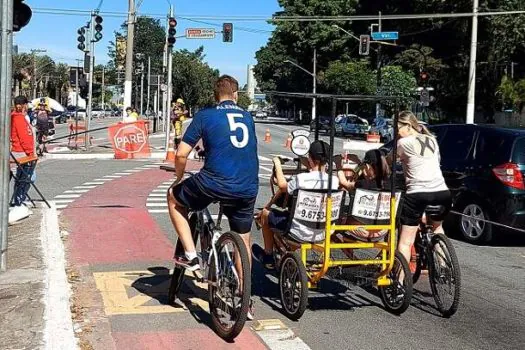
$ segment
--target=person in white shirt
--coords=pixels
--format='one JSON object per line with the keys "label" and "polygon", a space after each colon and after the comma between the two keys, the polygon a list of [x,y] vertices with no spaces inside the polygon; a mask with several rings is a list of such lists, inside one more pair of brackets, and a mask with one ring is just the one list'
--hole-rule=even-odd
{"label": "person in white shirt", "polygon": [[[262,229],[264,242],[264,257],[262,257],[262,263],[267,269],[272,269],[274,265],[273,258],[274,232],[278,232],[285,235],[289,235],[293,239],[299,241],[305,241],[306,238],[316,241],[324,239],[325,228],[316,228],[304,223],[294,220],[289,232],[286,232],[290,216],[290,212],[270,208],[281,197],[286,194],[291,195],[298,189],[328,189],[329,181],[329,176],[326,171],[326,167],[329,157],[329,145],[322,141],[314,141],[310,147],[308,157],[308,164],[309,172],[302,173],[295,175],[287,182],[283,174],[279,158],[274,158],[274,163],[278,190],[270,201],[265,207],[257,216],[257,220],[260,224]],[[341,172],[336,176],[332,176],[332,189],[337,190],[340,186],[340,178],[345,176]],[[342,185],[347,185],[353,187],[353,183],[341,179]]]}

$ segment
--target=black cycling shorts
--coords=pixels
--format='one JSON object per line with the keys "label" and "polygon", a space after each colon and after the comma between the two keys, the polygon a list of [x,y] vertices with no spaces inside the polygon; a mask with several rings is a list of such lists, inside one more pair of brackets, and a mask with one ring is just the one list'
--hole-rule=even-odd
{"label": "black cycling shorts", "polygon": [[214,202],[218,201],[222,203],[224,215],[228,218],[230,229],[235,232],[240,233],[249,233],[252,227],[256,197],[252,198],[232,198],[230,199],[218,198],[205,191],[194,177],[190,177],[173,188],[173,195],[177,202],[190,210],[199,211],[204,209]]}
{"label": "black cycling shorts", "polygon": [[411,226],[419,226],[426,207],[429,205],[442,205],[445,209],[444,213],[438,217],[435,217],[434,220],[442,222],[450,210],[452,205],[452,199],[450,191],[446,190],[446,191],[433,192],[425,193],[426,192],[418,193],[406,194],[403,199],[403,204],[400,219],[402,225]]}

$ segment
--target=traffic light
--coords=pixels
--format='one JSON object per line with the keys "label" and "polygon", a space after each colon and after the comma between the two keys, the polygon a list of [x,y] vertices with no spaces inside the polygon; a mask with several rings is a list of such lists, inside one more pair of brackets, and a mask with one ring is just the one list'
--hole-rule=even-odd
{"label": "traffic light", "polygon": [[168,47],[171,48],[173,47],[176,41],[175,34],[176,36],[176,30],[177,22],[175,18],[171,17],[168,21],[168,40],[167,38]]}
{"label": "traffic light", "polygon": [[77,32],[79,36],[78,36],[77,40],[79,44],[77,46],[78,49],[82,51],[84,51],[86,47],[85,42],[85,34],[86,32],[85,27],[81,27]]}
{"label": "traffic light", "polygon": [[360,55],[368,55],[370,50],[370,36],[368,35],[360,35],[360,39],[359,52]]}
{"label": "traffic light", "polygon": [[229,42],[229,43],[233,42],[233,24],[231,23],[223,23],[223,42]]}
{"label": "traffic light", "polygon": [[103,36],[102,34],[102,30],[103,28],[101,24],[103,22],[103,18],[101,16],[97,15],[95,16],[94,17],[95,24],[94,29],[95,30],[94,37],[94,42],[97,42],[101,40]]}
{"label": "traffic light", "polygon": [[430,78],[430,75],[424,70],[420,72],[420,80],[422,85],[425,86],[426,86]]}
{"label": "traffic light", "polygon": [[13,31],[16,32],[20,31],[22,28],[28,24],[32,16],[32,12],[31,8],[27,5],[23,3],[23,0],[15,0],[13,6]]}

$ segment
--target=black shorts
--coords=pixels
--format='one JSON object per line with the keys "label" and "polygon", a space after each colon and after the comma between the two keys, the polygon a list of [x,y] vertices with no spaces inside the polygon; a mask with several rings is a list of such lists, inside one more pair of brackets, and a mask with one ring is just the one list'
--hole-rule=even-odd
{"label": "black shorts", "polygon": [[271,230],[282,234],[286,234],[286,232],[290,217],[289,211],[283,211],[275,209],[271,209],[268,218],[268,224]]}
{"label": "black shorts", "polygon": [[425,209],[428,205],[441,205],[445,207],[444,213],[438,217],[432,218],[436,221],[443,221],[445,217],[450,211],[452,204],[452,199],[450,191],[444,191],[424,193],[425,192],[419,193],[406,194],[403,199],[402,205],[403,203],[400,219],[402,225],[411,226],[418,226],[424,213]]}
{"label": "black shorts", "polygon": [[219,201],[223,206],[224,215],[228,218],[231,231],[239,233],[249,233],[252,227],[254,212],[256,198],[232,198],[228,199],[222,198],[218,198],[207,192],[198,182],[194,177],[190,177],[173,188],[173,195],[177,202],[192,211],[199,211],[204,209],[214,202]]}

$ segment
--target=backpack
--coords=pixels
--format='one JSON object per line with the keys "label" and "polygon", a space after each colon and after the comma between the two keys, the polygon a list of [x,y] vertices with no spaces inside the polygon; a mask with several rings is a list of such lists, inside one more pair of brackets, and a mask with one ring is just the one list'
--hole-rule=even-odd
{"label": "backpack", "polygon": [[37,125],[43,128],[47,128],[48,126],[48,116],[47,112],[43,111],[39,111],[37,114],[36,121],[37,119]]}

